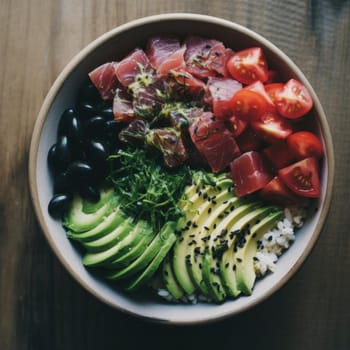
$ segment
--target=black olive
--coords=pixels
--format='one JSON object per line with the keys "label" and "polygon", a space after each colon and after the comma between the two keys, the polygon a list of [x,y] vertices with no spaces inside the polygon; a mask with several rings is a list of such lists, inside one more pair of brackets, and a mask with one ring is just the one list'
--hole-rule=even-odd
{"label": "black olive", "polygon": [[[78,119],[78,114],[76,110],[72,108],[69,108],[64,111],[61,116],[58,126],[57,135],[58,137],[63,136],[69,136],[69,135],[72,131],[71,132],[72,126],[72,124],[74,124],[78,123],[76,121],[72,122],[74,119]],[[73,129],[73,133],[74,133],[74,131]],[[74,128],[75,124],[73,127]]]}
{"label": "black olive", "polygon": [[96,139],[105,138],[107,129],[106,128],[106,122],[104,118],[100,116],[95,116],[91,118],[90,118],[85,122],[84,127],[85,137],[92,139]]}
{"label": "black olive", "polygon": [[98,202],[100,199],[100,194],[98,190],[95,187],[91,186],[85,186],[87,187],[82,187],[79,192],[79,193],[83,199],[85,199],[94,203]]}
{"label": "black olive", "polygon": [[53,144],[49,149],[47,158],[49,170],[54,174],[56,174],[59,170],[59,168],[57,162],[56,148],[56,144]]}
{"label": "black olive", "polygon": [[69,177],[66,172],[62,172],[57,175],[54,180],[54,192],[55,194],[60,193],[70,192],[71,191],[72,183],[69,178]]}
{"label": "black olive", "polygon": [[114,118],[113,110],[112,107],[105,107],[100,110],[100,115],[109,120],[113,120]]}
{"label": "black olive", "polygon": [[86,162],[80,161],[75,161],[71,163],[70,163],[67,169],[67,175],[74,185],[79,187],[83,186],[88,183],[94,182],[94,170],[90,164]]}
{"label": "black olive", "polygon": [[58,218],[62,218],[64,214],[68,211],[71,201],[72,197],[70,195],[66,194],[57,194],[52,197],[52,198],[49,203],[48,207],[48,211],[51,216],[58,219]]}
{"label": "black olive", "polygon": [[102,143],[101,142],[92,140],[87,144],[86,149],[87,157],[93,164],[98,165],[102,163],[106,162],[108,155],[107,147]]}
{"label": "black olive", "polygon": [[79,101],[83,101],[95,103],[95,102],[100,100],[101,98],[99,93],[95,86],[90,82],[86,82],[88,83],[83,84],[79,92]]}
{"label": "black olive", "polygon": [[80,114],[83,119],[86,119],[95,116],[99,111],[98,105],[94,104],[93,103],[84,101],[79,104]]}
{"label": "black olive", "polygon": [[54,152],[54,163],[55,168],[57,171],[61,171],[65,170],[71,160],[71,153],[70,144],[67,136],[63,136],[59,138],[58,139]]}

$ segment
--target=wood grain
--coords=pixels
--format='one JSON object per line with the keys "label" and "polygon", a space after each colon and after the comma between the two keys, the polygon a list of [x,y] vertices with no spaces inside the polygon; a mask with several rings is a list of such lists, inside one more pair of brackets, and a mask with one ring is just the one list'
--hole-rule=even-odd
{"label": "wood grain", "polygon": [[[174,349],[195,347],[204,349],[242,347],[249,349],[330,349],[345,350],[350,348],[350,278],[350,244],[348,204],[350,197],[350,105],[349,101],[350,61],[350,2],[346,0],[312,0],[308,1],[248,0],[187,1],[183,0],[118,0],[114,1],[70,0],[0,0],[0,268],[0,350],[33,349],[57,349],[165,348]],[[54,79],[71,57],[92,40],[107,30],[135,18],[164,12],[193,12],[213,15],[235,21],[257,31],[285,51],[302,69],[314,87],[326,111],[334,140],[336,159],[336,177],[332,205],[325,227],[311,256],[293,279],[271,299],[243,315],[212,325],[187,328],[171,328],[147,323],[124,315],[100,303],[82,289],[60,265],[48,246],[36,222],[30,201],[27,182],[28,147],[33,126],[42,101]]]}

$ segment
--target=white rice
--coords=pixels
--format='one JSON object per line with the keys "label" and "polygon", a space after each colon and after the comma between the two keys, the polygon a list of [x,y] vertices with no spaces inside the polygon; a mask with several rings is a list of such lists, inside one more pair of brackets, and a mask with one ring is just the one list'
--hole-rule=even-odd
{"label": "white rice", "polygon": [[257,276],[262,277],[267,273],[275,270],[277,260],[285,250],[289,248],[292,243],[295,239],[295,229],[302,227],[303,224],[306,217],[306,209],[296,206],[292,206],[284,209],[285,218],[277,223],[276,227],[264,234],[255,257],[254,268]]}

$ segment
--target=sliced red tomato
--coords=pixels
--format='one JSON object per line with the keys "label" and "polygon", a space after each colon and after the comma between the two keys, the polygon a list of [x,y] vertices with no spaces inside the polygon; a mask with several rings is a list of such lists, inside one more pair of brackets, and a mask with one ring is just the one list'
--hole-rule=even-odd
{"label": "sliced red tomato", "polygon": [[266,91],[264,85],[259,81],[257,81],[245,87],[244,89],[256,92],[263,96],[266,101],[267,105],[267,111],[271,111],[275,113],[276,109],[275,105],[269,95]]}
{"label": "sliced red tomato", "polygon": [[293,131],[292,125],[289,121],[275,113],[271,112],[267,112],[261,117],[259,121],[251,122],[251,126],[258,136],[264,140],[270,143],[274,143],[282,140],[287,138]]}
{"label": "sliced red tomato", "polygon": [[242,88],[242,84],[230,78],[209,77],[208,79],[207,86],[209,95],[207,99],[212,105],[213,111],[215,116],[220,118],[226,118],[232,115],[230,107],[230,101],[235,93]]}
{"label": "sliced red tomato", "polygon": [[209,112],[204,112],[202,116],[198,118],[194,122],[190,127],[189,130],[192,141],[199,152],[203,155],[211,169],[214,173],[218,173],[228,167],[232,160],[239,156],[241,153],[232,134],[225,126],[223,121],[216,118]]}
{"label": "sliced red tomato", "polygon": [[264,56],[262,49],[258,47],[254,47],[252,48],[246,49],[235,53],[230,59],[227,64],[227,67],[232,77],[241,82],[248,85],[258,80],[264,83],[268,78],[268,71],[267,62]]}
{"label": "sliced red tomato", "polygon": [[149,60],[144,51],[138,48],[133,51],[115,66],[115,73],[119,81],[123,86],[127,87],[135,81],[136,76],[145,71],[150,69]]}
{"label": "sliced red tomato", "polygon": [[263,144],[262,140],[258,137],[254,131],[248,126],[245,129],[240,135],[236,137],[236,141],[241,151],[241,152],[256,151],[260,150],[262,148]]}
{"label": "sliced red tomato", "polygon": [[241,197],[254,192],[262,188],[270,181],[272,177],[270,174],[262,156],[257,152],[251,151],[253,152],[247,152],[243,154],[234,160],[230,165],[230,174],[235,184],[235,192],[238,197]]}
{"label": "sliced red tomato", "polygon": [[323,146],[321,142],[318,137],[314,134],[310,132],[306,131],[300,131],[291,135],[287,138],[287,142],[290,152],[298,159],[303,159],[309,157],[314,157],[318,159],[322,158],[324,154]]}
{"label": "sliced red tomato", "polygon": [[278,204],[285,206],[287,205],[298,204],[301,200],[301,198],[292,192],[281,180],[278,176],[276,176],[260,190],[259,195],[265,200]]}
{"label": "sliced red tomato", "polygon": [[151,66],[156,69],[170,56],[175,52],[180,49],[180,43],[179,39],[175,37],[157,36],[153,36],[148,40],[146,52],[148,57],[150,61]]}
{"label": "sliced red tomato", "polygon": [[115,74],[114,68],[117,62],[109,62],[98,67],[89,73],[89,77],[99,92],[102,99],[106,100],[113,99],[118,83],[118,80]]}
{"label": "sliced red tomato", "polygon": [[285,167],[291,164],[295,161],[295,157],[291,152],[286,142],[284,141],[280,141],[282,142],[275,143],[263,149],[263,153],[270,162],[273,165],[274,169],[280,169]]}
{"label": "sliced red tomato", "polygon": [[318,198],[320,194],[319,168],[317,159],[313,157],[310,157],[303,160],[297,162],[293,164],[278,171],[278,175],[285,184],[290,189],[295,193],[301,196],[305,197]]}
{"label": "sliced red tomato", "polygon": [[283,89],[275,91],[275,95],[276,99],[275,100],[276,107],[279,113],[283,116],[290,119],[295,119],[305,115],[309,112],[313,105],[313,101],[311,96],[306,87],[300,82],[294,79],[290,79],[284,86]]}
{"label": "sliced red tomato", "polygon": [[247,127],[248,125],[248,123],[234,116],[233,116],[229,118],[226,123],[227,124],[229,129],[232,133],[235,138],[236,138],[242,134]]}
{"label": "sliced red tomato", "polygon": [[269,96],[271,101],[275,104],[276,102],[276,95],[275,97],[276,91],[277,91],[281,90],[284,86],[284,84],[282,83],[272,83],[270,84],[266,84],[264,87],[264,88],[266,92]]}
{"label": "sliced red tomato", "polygon": [[230,106],[232,114],[245,121],[252,121],[257,120],[264,115],[267,110],[268,105],[264,97],[260,94],[256,92],[244,89],[237,91],[232,98],[230,102]]}

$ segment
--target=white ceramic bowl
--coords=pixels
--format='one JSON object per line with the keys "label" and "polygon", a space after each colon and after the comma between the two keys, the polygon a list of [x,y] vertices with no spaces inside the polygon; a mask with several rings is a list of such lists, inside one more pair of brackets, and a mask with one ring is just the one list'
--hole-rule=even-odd
{"label": "white ceramic bowl", "polygon": [[[51,88],[42,106],[34,129],[30,151],[29,171],[31,193],[36,214],[46,238],[56,255],[66,268],[80,284],[100,300],[118,309],[131,314],[156,321],[175,324],[188,324],[212,321],[240,313],[256,305],[271,295],[287,282],[301,265],[312,249],[324,223],[329,206],[332,189],[334,169],[334,161],[332,141],[325,114],[313,89],[299,68],[282,52],[270,42],[259,35],[237,24],[217,18],[200,15],[179,13],[153,16],[133,21],[116,28],[98,38],[81,51],[68,63]],[[257,283],[252,295],[218,305],[201,303],[194,305],[171,305],[157,299],[137,298],[124,294],[90,273],[81,263],[81,256],[66,237],[60,222],[54,220],[48,215],[47,207],[52,194],[52,182],[47,165],[47,153],[50,147],[55,141],[58,120],[63,110],[72,106],[79,86],[86,78],[88,72],[99,65],[108,61],[120,59],[137,46],[144,46],[148,37],[160,33],[169,33],[179,35],[183,37],[190,33],[222,40],[225,45],[236,50],[252,46],[259,46],[263,48],[269,62],[286,78],[294,77],[304,83],[309,90],[314,100],[313,113],[318,124],[316,128],[321,136],[326,152],[321,171],[322,183],[322,196],[317,204],[318,210],[313,216],[309,218],[303,228],[298,232],[296,241],[292,246],[279,260],[276,271]]]}

